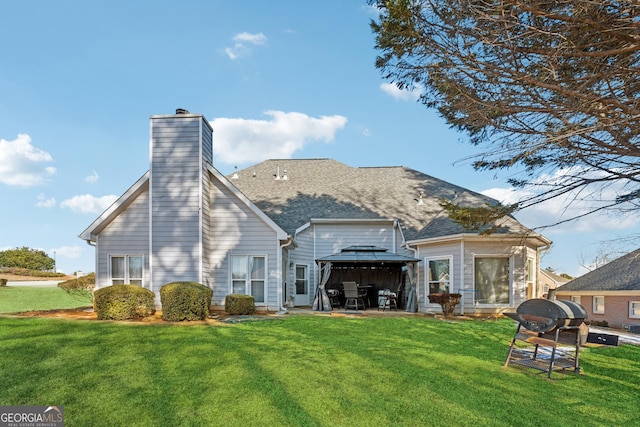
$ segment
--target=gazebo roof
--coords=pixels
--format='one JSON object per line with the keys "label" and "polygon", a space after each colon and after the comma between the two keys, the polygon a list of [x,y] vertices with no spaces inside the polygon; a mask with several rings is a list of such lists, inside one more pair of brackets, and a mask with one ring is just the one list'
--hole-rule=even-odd
{"label": "gazebo roof", "polygon": [[368,264],[383,263],[393,263],[402,264],[410,262],[418,262],[418,259],[388,252],[387,249],[375,246],[352,246],[344,248],[339,252],[328,256],[316,259],[317,263],[325,262],[340,263],[364,263]]}

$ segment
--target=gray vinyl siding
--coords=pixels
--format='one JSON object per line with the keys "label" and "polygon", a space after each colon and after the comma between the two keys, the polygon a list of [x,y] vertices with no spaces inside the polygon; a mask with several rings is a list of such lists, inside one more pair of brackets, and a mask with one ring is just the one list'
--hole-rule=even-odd
{"label": "gray vinyl siding", "polygon": [[142,255],[144,259],[143,287],[150,288],[149,279],[149,206],[149,191],[144,191],[118,216],[104,228],[99,235],[96,247],[96,289],[111,285],[110,278],[110,268],[109,264],[110,256],[123,255]]}
{"label": "gray vinyl siding", "polygon": [[201,194],[203,166],[201,160],[201,117],[152,117],[151,144],[151,234],[151,263],[153,269],[152,284],[154,291],[158,291],[162,285],[175,281],[200,281],[201,236],[200,232],[201,220]]}
{"label": "gray vinyl siding", "polygon": [[[439,258],[452,258],[451,271],[450,271],[452,291],[461,293],[462,295],[467,296],[465,290],[469,283],[465,279],[461,272],[461,242],[450,242],[452,243],[435,244],[419,247],[417,254],[417,258],[421,260],[417,265],[417,291],[419,308],[431,311],[441,312],[441,308],[439,304],[430,304],[428,297],[428,279],[426,259]],[[466,299],[463,296],[463,304],[468,304],[469,308],[473,308],[473,295],[469,295]]]}
{"label": "gray vinyl siding", "polygon": [[[296,247],[289,251],[290,262],[297,264],[301,264],[308,265],[309,281],[309,286],[310,292],[308,304],[311,304],[316,286],[318,281],[318,267],[315,261],[314,253],[313,226],[310,226],[295,236]],[[287,295],[290,296],[295,295],[295,269],[290,269],[287,281],[288,288]]]}
{"label": "gray vinyl siding", "polygon": [[511,284],[511,308],[516,307],[526,299],[525,269],[527,256],[536,259],[537,250],[520,245],[519,243],[497,239],[493,241],[461,240],[449,243],[434,243],[419,246],[417,256],[422,262],[418,264],[418,289],[419,309],[423,310],[440,312],[440,306],[429,303],[427,297],[427,280],[425,258],[435,258],[452,256],[453,260],[452,272],[453,278],[453,289],[463,295],[461,305],[457,307],[456,312],[472,313],[495,312],[496,308],[479,306],[475,304],[474,261],[476,256],[504,256],[510,258]]}
{"label": "gray vinyl siding", "polygon": [[226,295],[230,293],[230,274],[229,259],[231,255],[248,256],[265,256],[267,272],[265,296],[266,303],[270,309],[278,309],[277,292],[281,282],[277,276],[279,271],[278,260],[279,242],[275,231],[224,185],[213,178],[210,188],[210,214],[211,234],[210,260],[213,295],[213,305],[218,306],[224,305]]}

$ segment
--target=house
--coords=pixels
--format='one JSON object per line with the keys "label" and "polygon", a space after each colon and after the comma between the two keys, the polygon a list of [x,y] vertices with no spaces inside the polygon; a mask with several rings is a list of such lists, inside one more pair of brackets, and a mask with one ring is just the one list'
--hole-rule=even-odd
{"label": "house", "polygon": [[570,281],[570,279],[554,273],[554,272],[544,269],[540,270],[539,279],[539,286],[537,290],[537,294],[533,294],[528,297],[530,298],[547,298],[550,290],[554,290]]}
{"label": "house", "polygon": [[557,298],[574,301],[584,306],[589,316],[589,321],[607,322],[610,327],[632,329],[640,333],[640,248],[632,252],[602,266],[559,287],[556,291]]}
{"label": "house", "polygon": [[268,160],[224,177],[213,165],[213,129],[203,116],[178,109],[174,115],[159,115],[150,117],[150,169],[79,236],[96,248],[96,288],[122,283],[136,284],[152,290],[158,297],[161,286],[172,281],[197,281],[213,289],[212,308],[223,309],[227,293],[253,294],[257,307],[273,311],[288,306],[312,306],[320,310],[331,310],[325,289],[341,287],[342,281],[352,280],[369,287],[369,299],[375,307],[377,292],[402,287],[401,301],[408,311],[440,311],[439,305],[429,303],[428,294],[436,292],[462,293],[462,300],[457,310],[462,313],[494,313],[517,306],[537,287],[540,253],[552,244],[548,239],[531,231],[510,216],[499,220],[493,233],[486,235],[476,230],[466,230],[448,217],[438,202],[442,199],[474,206],[497,203],[492,199],[406,167],[352,167],[331,159]]}

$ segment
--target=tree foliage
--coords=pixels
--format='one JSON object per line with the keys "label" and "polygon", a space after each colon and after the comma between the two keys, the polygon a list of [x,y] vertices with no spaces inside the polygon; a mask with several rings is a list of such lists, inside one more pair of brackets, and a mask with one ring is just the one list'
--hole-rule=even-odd
{"label": "tree foliage", "polygon": [[[379,18],[371,22],[379,55],[375,63],[385,77],[402,89],[421,90],[421,103],[436,110],[452,127],[466,133],[471,144],[483,147],[484,152],[471,158],[476,170],[509,170],[515,173],[510,181],[513,186],[537,190],[511,208],[518,210],[562,195],[591,201],[591,212],[604,209],[619,211],[637,208],[640,204],[640,66],[640,3],[636,1],[582,0],[378,0],[369,0],[379,11]],[[546,178],[556,173],[557,179]]]}
{"label": "tree foliage", "polygon": [[0,251],[0,267],[5,268],[22,268],[32,270],[46,271],[54,269],[54,260],[47,255],[44,251],[25,247]]}

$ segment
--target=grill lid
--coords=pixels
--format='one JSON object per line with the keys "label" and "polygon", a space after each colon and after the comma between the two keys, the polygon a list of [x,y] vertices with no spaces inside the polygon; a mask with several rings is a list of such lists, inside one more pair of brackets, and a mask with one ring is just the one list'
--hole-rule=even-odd
{"label": "grill lid", "polygon": [[526,329],[537,332],[547,332],[558,327],[567,326],[579,326],[588,316],[584,307],[577,303],[566,300],[531,299],[525,301],[517,308],[516,313],[504,313],[515,320],[519,321]]}

